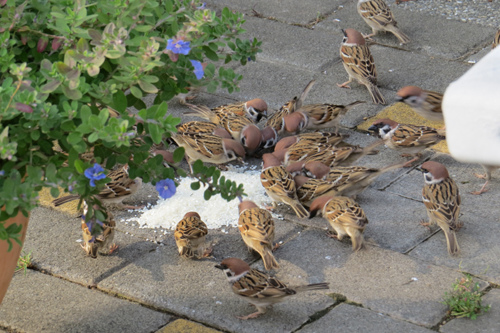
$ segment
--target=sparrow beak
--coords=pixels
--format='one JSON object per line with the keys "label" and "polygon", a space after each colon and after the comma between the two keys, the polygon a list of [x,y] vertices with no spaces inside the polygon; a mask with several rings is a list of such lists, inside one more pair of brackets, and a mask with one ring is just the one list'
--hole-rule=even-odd
{"label": "sparrow beak", "polygon": [[238,157],[237,160],[239,163],[244,164],[244,158],[242,157]]}
{"label": "sparrow beak", "polygon": [[404,98],[400,96],[397,96],[396,99],[396,101],[401,102],[405,99]]}
{"label": "sparrow beak", "polygon": [[369,131],[371,131],[376,132],[378,129],[379,128],[375,125],[373,125],[369,127],[368,130]]}
{"label": "sparrow beak", "polygon": [[227,266],[223,265],[219,265],[221,264],[213,266],[218,269],[223,270],[227,268]]}

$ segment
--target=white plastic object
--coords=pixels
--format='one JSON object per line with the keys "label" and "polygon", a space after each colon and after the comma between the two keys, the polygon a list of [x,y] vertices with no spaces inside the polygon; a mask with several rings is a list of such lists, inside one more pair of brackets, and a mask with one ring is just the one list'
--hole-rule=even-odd
{"label": "white plastic object", "polygon": [[443,110],[446,128],[446,135],[449,151],[456,160],[463,162],[500,166],[500,45],[491,51],[457,80],[451,83],[446,90],[443,99]]}

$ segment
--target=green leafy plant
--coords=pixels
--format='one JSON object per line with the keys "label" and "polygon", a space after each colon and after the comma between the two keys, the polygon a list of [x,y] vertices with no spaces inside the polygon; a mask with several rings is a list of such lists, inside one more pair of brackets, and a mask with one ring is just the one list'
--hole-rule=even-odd
{"label": "green leafy plant", "polygon": [[[110,179],[106,177],[89,178],[88,173],[96,163],[103,166],[103,176],[117,164],[128,164],[130,177],[153,183],[186,175],[185,171],[176,167],[165,168],[162,155],[151,156],[150,151],[157,146],[168,146],[167,139],[181,120],[169,115],[166,102],[178,94],[204,86],[210,93],[219,88],[236,91],[242,77],[226,65],[234,60],[243,65],[254,59],[261,43],[256,40],[242,40],[237,37],[242,31],[243,16],[224,7],[219,16],[197,0],[120,0],[91,2],[80,0],[0,0],[0,208],[0,240],[20,242],[18,226],[6,228],[2,222],[20,212],[26,216],[37,204],[38,191],[47,186],[53,196],[59,195],[59,188],[81,196],[91,206],[100,204],[95,196]],[[227,201],[243,194],[243,189],[231,181],[213,178],[219,174],[211,168],[201,167],[194,176],[210,185],[205,197],[220,193]],[[86,219],[105,220],[105,209],[91,209]],[[157,94],[153,106],[147,108],[142,99],[147,94]],[[179,147],[174,153],[174,162],[182,160],[184,151]],[[129,112],[132,106],[139,112]]]}
{"label": "green leafy plant", "polygon": [[32,266],[31,259],[32,261],[32,253],[31,251],[27,254],[21,255],[18,260],[17,265],[15,271],[16,272],[20,271],[24,271],[25,276],[26,275],[27,269]]}
{"label": "green leafy plant", "polygon": [[482,295],[480,291],[480,287],[478,282],[474,282],[473,277],[467,274],[466,276],[459,279],[453,284],[453,291],[449,292],[445,292],[443,304],[448,305],[451,316],[459,318],[466,317],[474,320],[479,315],[490,310],[490,305],[486,306],[482,306]]}

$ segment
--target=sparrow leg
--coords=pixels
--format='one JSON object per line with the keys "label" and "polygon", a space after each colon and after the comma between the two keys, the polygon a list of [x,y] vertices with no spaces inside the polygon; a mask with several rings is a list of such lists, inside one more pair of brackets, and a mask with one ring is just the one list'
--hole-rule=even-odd
{"label": "sparrow leg", "polygon": [[114,243],[110,246],[110,247],[108,251],[108,255],[110,255],[116,251],[118,250],[119,246]]}
{"label": "sparrow leg", "polygon": [[206,249],[205,250],[202,255],[202,258],[206,258],[210,256],[213,250],[213,249],[214,248],[210,247]]}
{"label": "sparrow leg", "polygon": [[121,209],[132,210],[141,209],[145,207],[145,205],[140,205],[136,206],[132,205],[127,205],[121,204],[119,205]]}
{"label": "sparrow leg", "polygon": [[266,209],[271,211],[277,208],[277,203],[274,201],[273,201],[271,206],[267,206],[265,207]]}
{"label": "sparrow leg", "polygon": [[271,251],[273,252],[277,250],[281,245],[282,244],[276,243],[275,243]]}
{"label": "sparrow leg", "polygon": [[[479,195],[481,194],[489,191],[489,189],[485,189],[486,186],[489,182],[489,180],[487,180],[479,191],[474,191],[470,193],[474,195]],[[482,177],[477,177],[480,178]]]}
{"label": "sparrow leg", "polygon": [[219,164],[218,166],[217,164],[218,169],[222,171],[227,171],[228,169],[227,165],[223,164]]}
{"label": "sparrow leg", "polygon": [[338,235],[330,231],[329,230],[326,234],[327,236],[331,238],[338,239]]}
{"label": "sparrow leg", "polygon": [[487,179],[487,176],[489,175],[485,174],[482,174],[474,173],[474,176],[480,179]]}
{"label": "sparrow leg", "polygon": [[352,82],[353,80],[353,78],[349,77],[349,80],[341,84],[338,84],[337,82],[337,86],[341,88],[344,88],[351,89],[351,88],[348,84]]}
{"label": "sparrow leg", "polygon": [[431,231],[430,225],[432,225],[432,223],[428,222],[423,221],[425,220],[421,220],[420,225],[424,226],[425,227],[430,231]]}
{"label": "sparrow leg", "polygon": [[256,305],[257,311],[248,315],[244,316],[237,316],[238,319],[245,320],[256,318],[262,314],[263,314],[266,312],[266,308],[264,307],[257,307]]}
{"label": "sparrow leg", "polygon": [[[412,163],[419,160],[420,158],[420,156],[415,156],[415,157],[404,164],[403,167],[406,168],[411,167]],[[404,155],[406,155],[405,153]],[[411,154],[410,156],[412,156]]]}

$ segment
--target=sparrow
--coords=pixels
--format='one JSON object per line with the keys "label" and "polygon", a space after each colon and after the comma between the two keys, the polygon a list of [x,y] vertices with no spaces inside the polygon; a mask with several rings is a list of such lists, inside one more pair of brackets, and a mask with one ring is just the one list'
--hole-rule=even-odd
{"label": "sparrow", "polygon": [[192,111],[185,112],[186,115],[195,116],[199,116],[217,124],[219,124],[218,119],[228,115],[234,115],[250,119],[254,123],[258,123],[262,117],[267,117],[267,111],[268,107],[266,102],[259,98],[258,98],[245,102],[223,105],[211,109],[203,105],[198,105],[186,104]]}
{"label": "sparrow", "polygon": [[316,80],[311,80],[305,88],[299,98],[295,97],[286,103],[277,111],[272,114],[268,119],[266,123],[266,126],[274,128],[279,135],[283,133],[285,128],[285,124],[284,120],[285,116],[289,115],[293,113],[302,106],[303,103],[309,92],[314,85]]}
{"label": "sparrow", "polygon": [[210,122],[200,121],[190,121],[185,123],[184,123],[177,126],[177,132],[182,133],[194,133],[213,134],[221,137],[226,138],[232,139],[232,135],[225,130],[226,129],[220,127],[214,123]]}
{"label": "sparrow", "polygon": [[198,159],[202,160],[204,162],[216,164],[223,164],[236,159],[242,159],[245,155],[245,149],[240,143],[234,140],[220,137],[212,134],[182,133],[173,133],[172,138],[177,144],[179,146],[185,148],[185,155],[192,173],[192,162]]}
{"label": "sparrow", "polygon": [[265,149],[275,147],[278,141],[279,136],[277,132],[273,127],[269,126],[268,126],[261,130],[261,142],[260,147],[261,149]]}
{"label": "sparrow", "polygon": [[345,106],[344,105],[324,104],[311,104],[303,106],[295,112],[284,117],[285,126],[285,130],[290,133],[295,133],[304,129],[322,129],[335,127],[335,133],[338,133],[338,129],[341,118],[353,107],[364,102],[360,101],[356,101]]}
{"label": "sparrow", "polygon": [[426,208],[429,221],[429,223],[421,223],[424,225],[430,225],[437,224],[443,231],[446,237],[448,252],[452,256],[457,255],[460,251],[455,232],[462,226],[459,221],[460,207],[461,200],[458,187],[455,182],[451,179],[445,166],[437,162],[431,161],[427,161],[420,166],[423,173],[425,182],[422,192],[422,198]]}
{"label": "sparrow", "polygon": [[[129,168],[127,164],[122,167],[109,173],[106,177],[111,179],[110,182],[106,183],[104,187],[96,196],[103,204],[116,204],[123,209],[139,209],[145,206],[138,206],[124,205],[122,201],[137,192],[142,187],[142,179],[140,178],[130,179],[128,171]],[[79,199],[80,195],[68,195],[56,199],[51,202],[57,207],[68,202]]]}
{"label": "sparrow", "polygon": [[287,297],[305,291],[329,289],[329,283],[319,283],[293,287],[287,287],[283,282],[256,269],[252,269],[247,263],[240,259],[236,258],[226,258],[219,264],[214,267],[223,270],[235,294],[244,299],[256,307],[257,311],[249,315],[238,317],[240,319],[245,320],[258,317],[266,312],[268,306],[281,302]]}
{"label": "sparrow", "polygon": [[398,91],[396,100],[407,104],[419,115],[431,121],[443,121],[444,119],[442,111],[442,106],[443,94],[436,92],[425,90],[415,86],[405,86]]}
{"label": "sparrow", "polygon": [[254,202],[247,200],[241,202],[239,205],[239,213],[238,228],[243,240],[250,250],[251,249],[259,253],[263,260],[264,264],[266,270],[276,269],[280,266],[272,254],[275,231],[274,222],[270,212],[264,209],[259,208]]}
{"label": "sparrow", "polygon": [[415,157],[406,163],[407,166],[420,158],[421,151],[434,145],[445,139],[445,136],[441,134],[441,131],[430,127],[407,124],[401,124],[389,119],[381,119],[375,121],[367,130],[372,131],[379,135],[387,147]]}
{"label": "sparrow", "polygon": [[283,138],[276,145],[274,150],[276,151],[284,149],[287,149],[291,146],[297,143],[310,144],[317,144],[315,143],[323,144],[327,144],[333,146],[335,146],[343,140],[343,139],[348,137],[348,135],[344,135],[331,132],[310,132],[306,133],[300,133],[296,135]]}
{"label": "sparrow", "polygon": [[[252,155],[255,151],[261,148],[263,137],[261,130],[257,126],[253,124],[249,124],[242,128],[238,140],[245,149],[248,155]],[[273,138],[270,138],[271,142],[273,141]]]}
{"label": "sparrow", "polygon": [[[105,254],[110,254],[118,248],[113,242],[114,238],[116,223],[111,212],[106,212],[107,218],[105,221],[98,221],[95,217],[86,222],[86,216],[89,210],[86,202],[84,200],[83,205],[83,214],[81,217],[81,223],[83,243],[81,246],[87,255],[93,258],[96,258],[98,253]],[[99,208],[95,204],[94,209]]]}
{"label": "sparrow", "polygon": [[401,44],[406,44],[410,41],[409,37],[398,28],[397,23],[388,5],[382,0],[359,0],[357,6],[357,11],[364,20],[372,29],[372,34],[366,35],[368,38],[376,35],[378,31],[389,31],[397,37]]}
{"label": "sparrow", "polygon": [[488,191],[488,189],[485,189],[487,184],[488,184],[491,179],[491,174],[494,170],[499,168],[499,166],[485,165],[481,165],[486,173],[484,175],[480,174],[475,174],[476,177],[482,179],[486,179],[486,181],[480,190],[478,191],[471,192],[471,194],[478,195],[479,195]]}
{"label": "sparrow", "polygon": [[340,50],[340,54],[343,64],[343,65],[349,76],[349,80],[341,84],[336,84],[340,87],[349,88],[348,84],[355,80],[361,84],[366,86],[375,104],[387,104],[384,98],[377,87],[377,74],[373,58],[367,45],[365,45],[365,40],[359,32],[353,29],[346,29],[342,31],[344,35]]}
{"label": "sparrow", "polygon": [[[320,180],[332,182],[335,186],[338,195],[354,198],[361,193],[373,183],[376,179],[378,177],[387,172],[404,167],[405,163],[394,164],[381,168],[381,169],[358,166],[337,166],[331,168],[319,162],[309,162],[304,165],[303,170],[304,174],[308,177]],[[297,191],[299,196],[300,199],[299,191]]]}
{"label": "sparrow", "polygon": [[202,221],[200,215],[196,212],[187,212],[184,216],[178,223],[175,230],[174,235],[179,254],[180,256],[191,259],[199,259],[207,256],[211,253],[211,249],[206,247],[205,237],[208,233],[207,225]]}
{"label": "sparrow", "polygon": [[299,201],[305,206],[310,207],[312,202],[317,198],[321,196],[334,196],[339,195],[337,188],[338,188],[337,184],[331,181],[319,179],[310,178],[302,175],[298,175],[294,177],[297,189],[296,190]]}
{"label": "sparrow", "polygon": [[329,237],[336,238],[340,241],[346,235],[350,236],[352,244],[353,251],[357,251],[363,248],[365,243],[363,235],[364,228],[368,224],[368,220],[362,208],[351,198],[340,196],[336,197],[328,196],[322,196],[314,200],[311,205],[310,208],[311,217],[314,217],[318,211],[321,211],[322,215],[330,224],[335,231],[336,235],[329,234]]}
{"label": "sparrow", "polygon": [[499,29],[494,38],[493,44],[492,45],[492,49],[493,49],[499,45],[500,43],[500,29]]}
{"label": "sparrow", "polygon": [[309,216],[308,212],[299,201],[297,196],[295,183],[293,177],[287,172],[278,159],[271,154],[263,154],[263,168],[260,176],[262,184],[267,194],[272,200],[272,207],[276,208],[278,202],[283,202],[291,207],[299,218],[304,218]]}

